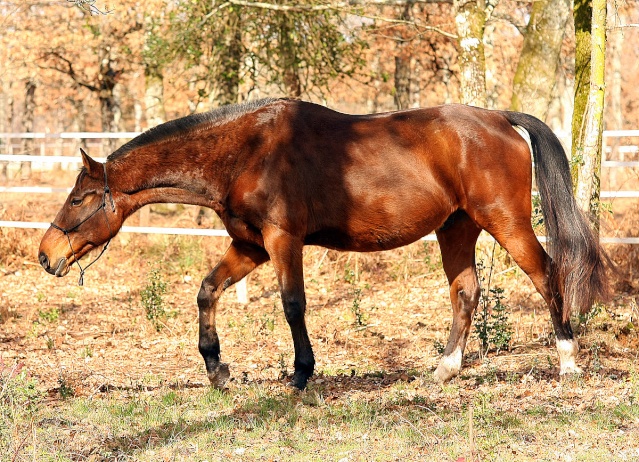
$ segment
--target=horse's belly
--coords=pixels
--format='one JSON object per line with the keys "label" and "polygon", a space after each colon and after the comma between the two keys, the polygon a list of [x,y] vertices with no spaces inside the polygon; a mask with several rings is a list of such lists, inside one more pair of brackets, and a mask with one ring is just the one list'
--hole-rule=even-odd
{"label": "horse's belly", "polygon": [[450,213],[434,213],[431,209],[430,213],[424,213],[419,216],[408,214],[402,218],[382,215],[366,215],[358,214],[345,220],[342,226],[323,228],[308,235],[305,240],[305,244],[318,245],[338,250],[367,252],[387,250],[403,246],[412,243],[436,229],[442,224]]}

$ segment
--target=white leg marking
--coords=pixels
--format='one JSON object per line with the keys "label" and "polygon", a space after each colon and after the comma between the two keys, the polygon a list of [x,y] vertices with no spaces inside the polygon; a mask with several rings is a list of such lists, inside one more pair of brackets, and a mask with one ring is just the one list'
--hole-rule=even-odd
{"label": "white leg marking", "polygon": [[456,376],[460,372],[462,363],[462,351],[460,347],[458,347],[449,355],[443,356],[437,368],[434,373],[435,380],[441,383],[445,382]]}
{"label": "white leg marking", "polygon": [[578,342],[575,338],[571,340],[557,340],[556,344],[559,356],[560,366],[560,375],[571,374],[579,374],[583,372],[575,363],[576,356],[579,350]]}

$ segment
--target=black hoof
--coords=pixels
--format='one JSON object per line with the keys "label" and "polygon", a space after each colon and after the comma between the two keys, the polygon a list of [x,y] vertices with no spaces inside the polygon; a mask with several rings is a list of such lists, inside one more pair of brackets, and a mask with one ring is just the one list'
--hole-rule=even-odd
{"label": "black hoof", "polygon": [[228,364],[223,363],[219,363],[219,365],[212,370],[207,374],[213,388],[223,389],[230,376],[229,368]]}
{"label": "black hoof", "polygon": [[292,380],[286,385],[289,387],[294,388],[300,391],[302,391],[306,388],[308,380],[310,376],[306,374],[301,374],[295,373],[292,378]]}

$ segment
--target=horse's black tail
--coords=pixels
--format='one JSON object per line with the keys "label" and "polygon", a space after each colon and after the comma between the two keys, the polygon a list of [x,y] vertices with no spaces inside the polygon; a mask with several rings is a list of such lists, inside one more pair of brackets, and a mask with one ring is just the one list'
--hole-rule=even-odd
{"label": "horse's black tail", "polygon": [[576,309],[583,314],[590,310],[595,300],[606,301],[610,293],[610,285],[607,274],[610,259],[600,245],[587,220],[575,201],[569,164],[564,150],[559,140],[548,126],[533,116],[516,112],[503,112],[504,117],[512,124],[525,128],[530,135],[536,178],[547,235],[547,248],[552,261],[549,273],[551,286],[563,297],[563,320],[568,321],[572,310]]}

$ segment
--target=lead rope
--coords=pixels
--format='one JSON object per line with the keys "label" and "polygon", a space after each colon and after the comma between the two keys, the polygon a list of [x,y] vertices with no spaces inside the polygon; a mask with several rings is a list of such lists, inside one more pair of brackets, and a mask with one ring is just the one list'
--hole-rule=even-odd
{"label": "lead rope", "polygon": [[[108,195],[112,211],[115,212],[115,206],[111,191],[108,185],[106,167],[103,163],[104,173],[104,177],[105,183],[102,204],[92,213],[78,224],[69,229],[61,227],[51,222],[51,226],[63,232],[67,238],[75,262],[80,270],[78,285],[83,287],[84,275],[87,269],[100,259],[107,249],[113,237],[113,235],[106,211],[106,200]],[[96,258],[83,268],[80,263],[73,248],[70,238],[70,233],[76,230],[80,226],[100,211],[101,208],[103,210],[110,236],[103,248]]]}

